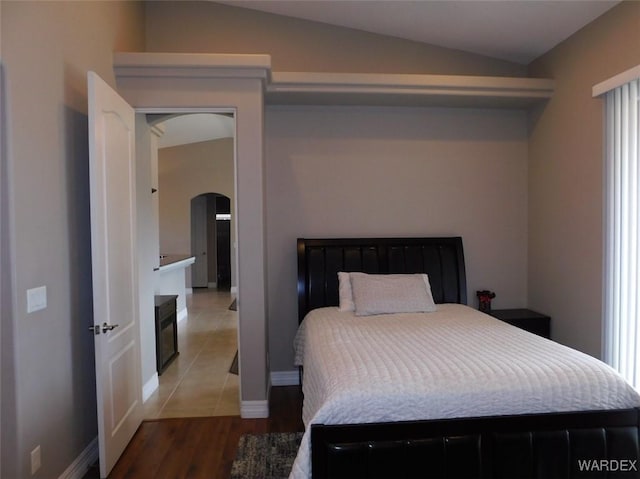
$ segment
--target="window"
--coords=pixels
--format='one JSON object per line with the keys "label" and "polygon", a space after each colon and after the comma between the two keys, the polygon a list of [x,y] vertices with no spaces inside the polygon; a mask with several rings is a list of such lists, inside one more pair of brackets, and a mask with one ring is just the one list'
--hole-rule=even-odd
{"label": "window", "polygon": [[[599,93],[605,95],[606,111],[605,202],[605,266],[604,289],[604,360],[618,371],[636,388],[640,388],[640,300],[640,153],[639,145],[640,131],[639,101],[640,81],[640,66],[625,73],[625,82],[620,85],[620,79]],[[627,82],[629,73],[636,76]]]}

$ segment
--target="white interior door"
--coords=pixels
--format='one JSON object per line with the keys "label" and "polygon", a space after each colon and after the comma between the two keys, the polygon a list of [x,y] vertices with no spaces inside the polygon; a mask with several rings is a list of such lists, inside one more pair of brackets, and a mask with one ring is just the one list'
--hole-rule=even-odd
{"label": "white interior door", "polygon": [[101,477],[106,478],[142,421],[142,397],[139,343],[137,262],[136,254],[135,141],[135,111],[95,73],[88,72],[91,224],[94,324],[95,357],[100,467]]}
{"label": "white interior door", "polygon": [[191,238],[192,254],[195,258],[195,262],[192,266],[192,287],[208,287],[207,240],[207,201],[205,195],[199,195],[191,200]]}

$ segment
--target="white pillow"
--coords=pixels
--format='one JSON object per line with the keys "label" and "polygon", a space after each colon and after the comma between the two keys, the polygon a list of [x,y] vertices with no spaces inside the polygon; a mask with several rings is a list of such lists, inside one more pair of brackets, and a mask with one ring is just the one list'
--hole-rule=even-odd
{"label": "white pillow", "polygon": [[339,288],[339,311],[355,311],[355,305],[353,299],[351,284],[350,273],[344,272],[338,272]]}
{"label": "white pillow", "polygon": [[376,275],[361,273],[349,273],[356,316],[363,316],[379,314],[419,312],[432,312],[437,310],[432,294],[427,274],[402,274]]}

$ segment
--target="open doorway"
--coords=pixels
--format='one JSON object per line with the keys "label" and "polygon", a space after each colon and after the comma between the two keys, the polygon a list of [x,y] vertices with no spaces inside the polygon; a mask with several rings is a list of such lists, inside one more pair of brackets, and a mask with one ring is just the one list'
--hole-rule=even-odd
{"label": "open doorway", "polygon": [[191,251],[196,260],[191,268],[193,288],[214,288],[220,291],[230,291],[232,282],[231,241],[231,229],[232,219],[230,198],[224,195],[216,193],[203,193],[191,199]]}
{"label": "open doorway", "polygon": [[[195,258],[195,263],[184,269],[183,278],[185,291],[184,314],[177,313],[183,320],[178,322],[178,356],[158,378],[158,387],[145,401],[145,418],[227,415],[239,415],[240,407],[238,371],[234,364],[238,340],[237,310],[230,309],[237,291],[235,272],[236,257],[234,221],[227,221],[227,244],[228,284],[218,284],[217,237],[216,213],[218,198],[226,199],[226,212],[231,220],[235,212],[235,119],[232,113],[186,113],[169,115],[147,114],[147,122],[154,130],[157,138],[156,163],[151,169],[157,186],[153,195],[157,211],[157,242],[160,256],[169,258],[189,256]],[[156,287],[153,294],[172,294],[169,290],[158,291],[157,278],[163,275],[162,263],[156,274]],[[202,219],[194,223],[194,201],[201,206]],[[204,274],[196,275],[196,265],[203,268]]]}

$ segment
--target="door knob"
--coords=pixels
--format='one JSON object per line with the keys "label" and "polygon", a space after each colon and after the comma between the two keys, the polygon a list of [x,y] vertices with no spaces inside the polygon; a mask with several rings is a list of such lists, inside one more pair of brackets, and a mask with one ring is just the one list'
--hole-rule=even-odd
{"label": "door knob", "polygon": [[119,326],[118,324],[110,325],[108,323],[104,322],[102,326],[102,332],[105,333],[114,329]]}
{"label": "door knob", "polygon": [[106,332],[114,329],[119,326],[118,324],[112,325],[107,324],[109,323],[104,322],[102,326],[98,325],[94,325],[89,327],[88,329],[94,333],[95,335],[99,335],[101,333],[101,329],[102,329],[102,333],[106,333]]}

